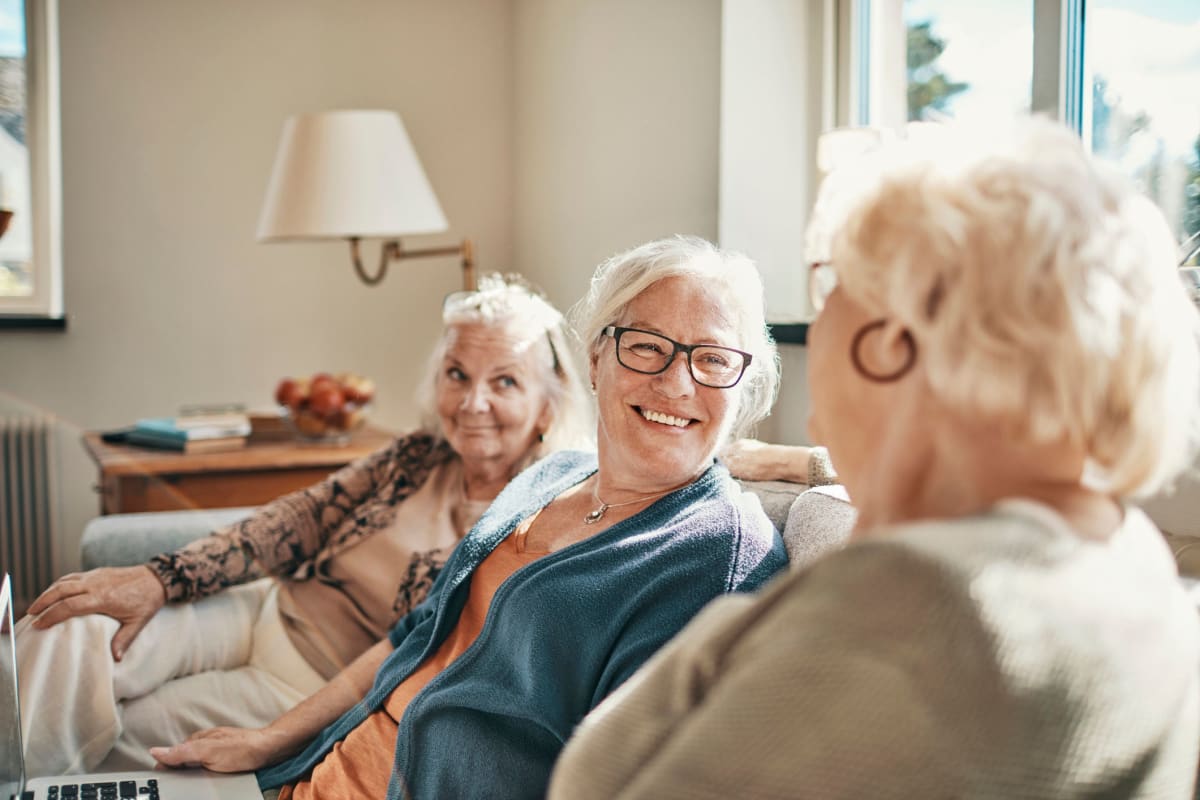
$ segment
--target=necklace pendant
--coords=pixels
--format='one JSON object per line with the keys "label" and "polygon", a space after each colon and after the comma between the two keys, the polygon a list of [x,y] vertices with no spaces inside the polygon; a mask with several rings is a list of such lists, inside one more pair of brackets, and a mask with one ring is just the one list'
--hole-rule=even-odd
{"label": "necklace pendant", "polygon": [[609,507],[608,505],[602,503],[599,507],[585,515],[584,522],[589,525],[597,522],[602,518]]}

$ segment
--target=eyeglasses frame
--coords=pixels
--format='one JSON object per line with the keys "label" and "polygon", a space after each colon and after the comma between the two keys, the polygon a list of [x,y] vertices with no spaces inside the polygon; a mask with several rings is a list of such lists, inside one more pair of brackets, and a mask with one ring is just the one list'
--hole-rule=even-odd
{"label": "eyeglasses frame", "polygon": [[[635,328],[609,325],[602,330],[601,335],[613,337],[615,354],[619,365],[636,373],[650,375],[661,374],[671,367],[679,353],[685,353],[689,374],[693,381],[699,385],[710,388],[721,389],[733,388],[740,382],[753,359],[753,354],[730,347],[708,343],[682,344],[658,332]],[[626,332],[635,332],[658,337],[670,343],[674,349],[662,367],[656,370],[645,370],[630,366],[620,359],[619,338]],[[697,377],[692,360],[693,351],[702,348],[713,348],[738,354],[744,358],[740,372],[733,382],[723,386],[707,383]]]}

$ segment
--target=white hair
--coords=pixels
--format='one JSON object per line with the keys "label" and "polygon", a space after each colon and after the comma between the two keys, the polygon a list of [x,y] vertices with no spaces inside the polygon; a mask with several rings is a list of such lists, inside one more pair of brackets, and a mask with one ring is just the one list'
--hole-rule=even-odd
{"label": "white hair", "polygon": [[1034,443],[1066,442],[1086,453],[1088,483],[1118,496],[1138,496],[1161,490],[1192,464],[1200,442],[1200,314],[1188,298],[1176,268],[1176,244],[1163,215],[1124,178],[1089,158],[1075,135],[1058,124],[1034,118],[982,134],[951,124],[922,126],[918,135],[887,144],[832,179],[822,224],[836,228],[830,240],[832,260],[844,291],[871,313],[901,321],[916,337],[932,389],[958,412],[1010,421]]}
{"label": "white hair", "polygon": [[550,408],[551,422],[534,454],[535,458],[560,449],[591,449],[594,436],[592,405],[578,366],[576,340],[561,313],[550,304],[536,287],[519,275],[491,273],[480,277],[477,290],[452,293],[443,304],[443,333],[435,345],[416,393],[422,429],[439,439],[444,438],[436,403],[436,385],[448,344],[447,333],[453,325],[478,323],[520,331],[540,350],[538,378]]}
{"label": "white hair", "polygon": [[737,317],[739,347],[752,355],[751,362],[736,390],[740,390],[740,402],[729,432],[734,436],[747,435],[756,423],[767,416],[775,400],[779,378],[779,361],[775,345],[766,327],[761,278],[753,262],[742,254],[721,250],[700,237],[679,235],[647,243],[611,257],[595,270],[586,296],[569,311],[589,358],[596,356],[603,343],[602,330],[620,320],[631,302],[652,285],[668,277],[687,277],[718,286]]}

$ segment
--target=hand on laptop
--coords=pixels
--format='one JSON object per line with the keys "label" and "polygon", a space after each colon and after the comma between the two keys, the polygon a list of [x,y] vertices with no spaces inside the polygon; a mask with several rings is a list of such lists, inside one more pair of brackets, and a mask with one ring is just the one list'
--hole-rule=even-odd
{"label": "hand on laptop", "polygon": [[28,614],[34,617],[33,626],[40,629],[48,628],[69,618],[95,613],[108,615],[122,624],[112,639],[111,648],[115,660],[120,661],[128,646],[166,601],[165,588],[147,566],[100,568],[81,573],[71,573],[56,580],[28,607]]}
{"label": "hand on laptop", "polygon": [[186,742],[168,747],[150,747],[149,752],[160,764],[170,767],[201,767],[218,772],[244,772],[253,771],[274,762],[280,757],[268,728],[260,729],[250,729],[230,727],[218,727],[194,733]]}

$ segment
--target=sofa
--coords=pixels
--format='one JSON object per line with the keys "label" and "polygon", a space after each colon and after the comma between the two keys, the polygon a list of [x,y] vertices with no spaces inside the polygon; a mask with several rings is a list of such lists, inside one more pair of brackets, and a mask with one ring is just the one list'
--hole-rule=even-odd
{"label": "sofa", "polygon": [[[116,514],[95,518],[86,525],[81,542],[81,566],[84,570],[102,566],[124,566],[141,564],[156,554],[176,549],[195,539],[246,517],[254,511],[253,507]],[[841,486],[809,487],[803,484],[780,481],[742,481],[743,490],[752,493],[783,537],[793,569],[803,567],[820,555],[843,544],[854,525],[856,514]]]}
{"label": "sofa", "polygon": [[[193,540],[245,517],[254,511],[253,507],[117,514],[95,518],[86,525],[81,542],[81,568],[88,569],[103,566],[124,566],[140,564],[159,553],[176,549]],[[809,487],[803,484],[780,481],[740,481],[743,489],[754,494],[773,523],[782,534],[792,568],[802,568],[822,554],[843,545],[854,525],[856,514],[841,486]],[[1200,538],[1168,536],[1166,540],[1175,557],[1181,573],[1180,580],[1200,611]]]}

